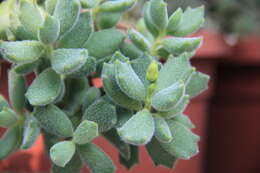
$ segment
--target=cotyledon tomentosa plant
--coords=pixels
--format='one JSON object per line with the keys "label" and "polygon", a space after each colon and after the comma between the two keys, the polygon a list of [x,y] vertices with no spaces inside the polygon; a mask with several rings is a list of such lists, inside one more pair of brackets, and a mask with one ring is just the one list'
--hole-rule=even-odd
{"label": "cotyledon tomentosa plant", "polygon": [[[194,126],[187,116],[182,113],[192,97],[196,96],[207,88],[209,77],[197,71],[190,63],[190,59],[201,44],[202,38],[198,37],[183,37],[198,30],[204,22],[204,11],[203,7],[196,8],[178,9],[168,18],[167,5],[163,0],[152,0],[147,3],[144,10],[144,16],[140,21],[136,29],[130,28],[126,35],[115,27],[123,13],[134,6],[136,0],[101,1],[97,0],[46,0],[43,6],[32,0],[21,0],[14,5],[10,14],[10,29],[13,40],[0,42],[1,55],[13,65],[9,71],[9,92],[10,104],[1,96],[0,101],[0,126],[8,129],[0,141],[0,159],[4,159],[13,152],[19,149],[28,149],[33,145],[39,133],[43,133],[46,145],[53,163],[52,172],[73,173],[79,172],[85,163],[93,173],[113,173],[116,169],[109,157],[97,146],[91,140],[102,135],[118,149],[120,161],[125,167],[130,168],[139,162],[138,155],[138,146],[144,144],[155,165],[163,165],[172,169],[178,159],[188,159],[198,153],[197,143],[200,138],[191,131]],[[93,77],[101,77],[103,81],[103,87],[99,89],[94,87],[89,83]],[[32,71],[36,76],[31,84],[27,86],[25,78]],[[165,58],[166,64],[159,63],[161,58]]]}

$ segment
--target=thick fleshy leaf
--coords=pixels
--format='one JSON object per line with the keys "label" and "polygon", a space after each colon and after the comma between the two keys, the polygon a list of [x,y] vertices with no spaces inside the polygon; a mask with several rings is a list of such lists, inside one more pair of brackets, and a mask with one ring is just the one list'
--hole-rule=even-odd
{"label": "thick fleshy leaf", "polygon": [[127,159],[121,155],[121,152],[119,155],[119,162],[123,165],[129,170],[135,165],[139,163],[139,148],[136,146],[130,145],[130,154],[131,154],[129,159]]}
{"label": "thick fleshy leaf", "polygon": [[167,27],[168,23],[168,17],[167,6],[164,0],[151,0],[150,3],[150,9],[149,7],[150,13],[150,18],[155,27],[159,30],[162,31]]}
{"label": "thick fleshy leaf", "polygon": [[146,3],[144,7],[144,20],[146,28],[152,33],[154,37],[157,37],[159,33],[159,31],[156,26],[153,22],[151,18],[150,12],[150,8],[151,4],[150,1]]}
{"label": "thick fleshy leaf", "polygon": [[100,1],[96,0],[80,0],[82,7],[87,8],[92,8]]}
{"label": "thick fleshy leaf", "polygon": [[98,12],[96,18],[97,24],[100,29],[105,29],[114,27],[119,21],[122,15],[122,13],[120,12]]}
{"label": "thick fleshy leaf", "polygon": [[184,96],[185,92],[185,86],[183,83],[177,82],[175,83],[169,87],[159,91],[152,97],[151,102],[152,106],[157,110],[162,111],[168,111],[174,108],[182,98]]}
{"label": "thick fleshy leaf", "polygon": [[115,126],[116,128],[120,128],[121,127],[133,116],[134,112],[132,110],[121,108],[123,107],[118,107],[116,108],[117,114],[117,118],[118,120],[116,125]]}
{"label": "thick fleshy leaf", "polygon": [[173,140],[169,143],[160,143],[162,147],[163,148],[169,153],[173,156],[177,158],[184,159],[190,159],[190,158],[198,153],[198,147],[197,142],[199,141],[199,137],[191,132],[187,127],[180,123],[174,120],[168,120],[167,122],[170,128],[171,132],[173,136]]}
{"label": "thick fleshy leaf", "polygon": [[54,51],[51,57],[51,61],[52,67],[57,73],[62,74],[70,74],[80,69],[85,63],[87,59],[88,55],[88,51],[85,49],[58,49]]}
{"label": "thick fleshy leaf", "polygon": [[31,1],[25,0],[21,0],[19,3],[19,19],[22,25],[26,30],[32,34],[35,39],[37,39],[38,33],[39,28],[43,22],[43,16],[42,16],[39,8]]}
{"label": "thick fleshy leaf", "polygon": [[85,120],[80,123],[80,124],[76,129],[73,135],[73,142],[75,142],[77,144],[85,144],[90,142],[99,135],[98,132],[98,127],[97,123],[96,123],[92,121]]}
{"label": "thick fleshy leaf", "polygon": [[195,126],[192,122],[187,115],[183,114],[181,114],[177,116],[172,119],[182,124],[188,128],[191,129],[195,128]]}
{"label": "thick fleshy leaf", "polygon": [[68,32],[72,29],[79,17],[80,11],[80,5],[81,7],[79,0],[57,0],[57,3],[54,12],[54,17],[55,17],[59,20],[60,24],[60,35],[61,37],[64,33]]}
{"label": "thick fleshy leaf", "polygon": [[166,143],[171,142],[173,138],[171,132],[167,123],[164,119],[164,118],[161,117],[156,115],[155,117],[154,115],[155,127],[155,137],[160,141],[164,143]]}
{"label": "thick fleshy leaf", "polygon": [[89,11],[87,12],[81,13],[77,22],[71,31],[67,32],[59,41],[58,46],[61,48],[82,48],[85,42],[88,40],[94,29],[93,21],[91,12]]}
{"label": "thick fleshy leaf", "polygon": [[100,89],[93,87],[92,87],[88,89],[86,93],[86,96],[83,102],[82,109],[83,112],[85,112],[86,108],[88,108],[94,101],[98,99],[101,95]]}
{"label": "thick fleshy leaf", "polygon": [[55,101],[58,96],[59,96],[62,88],[62,81],[59,75],[54,71],[50,68],[42,72],[33,82],[28,89],[26,93],[26,96],[29,101],[31,105],[37,106],[41,106],[49,104]]}
{"label": "thick fleshy leaf", "polygon": [[131,156],[130,145],[123,142],[118,135],[116,129],[115,130],[114,128],[104,133],[103,134],[104,137],[116,148],[117,148],[117,149],[122,157],[123,157],[127,160],[129,160]]}
{"label": "thick fleshy leaf", "polygon": [[137,31],[133,29],[129,29],[128,31],[128,35],[130,39],[136,47],[143,51],[148,51],[151,45],[150,44],[149,40],[146,39],[142,34]]}
{"label": "thick fleshy leaf", "polygon": [[183,53],[188,52],[192,52],[199,48],[202,42],[202,38],[201,37],[183,38],[177,37],[173,37],[175,38],[168,38],[163,40],[162,43],[163,48],[170,53],[177,56]]}
{"label": "thick fleshy leaf", "polygon": [[14,66],[14,70],[17,74],[24,75],[25,75],[32,72],[40,65],[41,61],[41,59],[38,60],[30,63],[22,64],[16,64],[18,65]]}
{"label": "thick fleshy leaf", "polygon": [[183,13],[182,9],[180,8],[179,8],[170,16],[169,21],[167,28],[167,33],[170,34],[174,34],[174,33],[177,29],[179,23],[180,23]]}
{"label": "thick fleshy leaf", "polygon": [[118,0],[116,1],[107,1],[100,5],[100,9],[99,10],[103,12],[120,12],[125,11],[129,9],[135,4],[136,0]]}
{"label": "thick fleshy leaf", "polygon": [[143,54],[144,53],[133,44],[131,43],[125,42],[123,43],[122,44],[120,50],[125,56],[130,58],[131,59],[135,59],[142,56]]}
{"label": "thick fleshy leaf", "polygon": [[153,138],[151,142],[146,145],[146,148],[156,167],[157,166],[161,165],[167,167],[171,169],[176,166],[175,165],[177,160],[177,158],[171,155],[162,148],[159,141],[155,138]]}
{"label": "thick fleshy leaf", "polygon": [[137,75],[132,68],[130,64],[118,61],[116,61],[115,64],[115,70],[116,76],[115,74],[116,80],[116,81],[122,91],[131,98],[136,100],[141,101],[145,99],[146,93],[144,85],[140,79]]}
{"label": "thick fleshy leaf", "polygon": [[64,166],[66,167],[60,167],[54,164],[52,166],[52,173],[80,173],[80,171],[82,167],[82,162],[79,157],[78,154],[74,154],[73,158]]}
{"label": "thick fleshy leaf", "polygon": [[113,63],[117,61],[115,60],[118,60],[124,62],[128,62],[129,60],[129,58],[125,56],[119,51],[118,51],[114,53],[109,62],[109,63]]}
{"label": "thick fleshy leaf", "polygon": [[122,107],[134,110],[138,110],[142,108],[141,102],[137,101],[132,99],[122,92],[116,81],[115,76],[115,68],[113,64],[106,64],[106,62],[103,66],[102,77],[104,89],[109,98],[118,105],[122,106]]}
{"label": "thick fleshy leaf", "polygon": [[184,12],[180,21],[176,29],[176,31],[171,35],[178,36],[185,36],[193,33],[197,31],[203,24],[205,20],[204,17],[204,6],[196,8],[193,9],[191,8],[187,8],[185,12]]}
{"label": "thick fleshy leaf", "polygon": [[63,167],[70,161],[75,153],[76,149],[76,148],[75,144],[71,141],[63,141],[54,145],[50,150],[50,157],[53,163],[54,163],[58,166]]}
{"label": "thick fleshy leaf", "polygon": [[20,125],[16,125],[14,126],[9,128],[1,138],[0,141],[0,149],[1,147],[0,154],[0,160],[2,160],[4,159],[12,153],[16,151],[18,148],[21,142],[21,129]]}
{"label": "thick fleshy leaf", "polygon": [[96,72],[97,64],[96,59],[92,57],[90,57],[88,56],[85,63],[80,69],[76,71],[71,74],[70,75],[70,76],[75,77],[81,77],[91,75],[91,73],[92,73]]}
{"label": "thick fleshy leaf", "polygon": [[124,35],[119,31],[115,29],[107,29],[96,32],[94,32],[90,37],[83,47],[89,50],[89,55],[99,59],[111,55],[120,48],[120,46],[122,43],[124,39]]}
{"label": "thick fleshy leaf", "polygon": [[208,88],[209,76],[205,74],[198,72],[196,72],[192,74],[191,78],[188,82],[186,86],[186,94],[191,95],[189,96],[194,97],[198,95],[202,92]]}
{"label": "thick fleshy leaf", "polygon": [[96,122],[98,125],[99,132],[102,132],[110,130],[116,123],[117,121],[117,117],[115,107],[108,102],[102,98],[101,98],[97,100],[94,103],[88,107],[84,113],[83,118],[83,120],[87,120]]}
{"label": "thick fleshy leaf", "polygon": [[71,137],[73,134],[73,127],[71,122],[65,113],[59,109],[59,108],[54,105],[49,105],[45,107],[36,107],[33,114],[34,114],[35,118],[38,120],[39,124],[43,129],[52,134],[63,137]]}
{"label": "thick fleshy leaf", "polygon": [[47,12],[51,15],[53,14],[56,7],[57,1],[59,0],[46,0],[45,3],[45,8]]}
{"label": "thick fleshy leaf", "polygon": [[22,143],[20,148],[23,149],[27,149],[31,147],[35,142],[40,133],[40,128],[37,121],[34,116],[30,115],[27,115],[24,125],[23,130],[23,138]]}
{"label": "thick fleshy leaf", "polygon": [[117,129],[119,136],[120,134],[121,139],[127,143],[134,145],[144,145],[148,143],[151,139],[154,133],[155,127],[153,118],[151,114],[148,110],[144,109],[145,110],[140,111],[137,113],[131,118],[121,127]]}
{"label": "thick fleshy leaf", "polygon": [[60,31],[60,25],[59,20],[58,20],[54,17],[53,17],[48,14],[46,14],[45,19],[43,23],[39,29],[38,34],[38,39],[45,44],[51,44],[55,42],[58,39]]}
{"label": "thick fleshy leaf", "polygon": [[16,115],[14,111],[7,107],[2,107],[4,108],[0,109],[0,127],[4,127],[5,128],[9,127],[13,125],[18,121],[18,117]]}
{"label": "thick fleshy leaf", "polygon": [[77,147],[81,160],[90,168],[93,173],[114,173],[116,169],[113,163],[109,157],[99,148],[94,144],[90,143],[83,145]]}
{"label": "thick fleshy leaf", "polygon": [[12,42],[0,42],[0,49],[1,53],[5,59],[14,63],[21,64],[33,62],[40,58],[43,52],[44,52],[44,48],[43,44],[37,41],[16,41]]}
{"label": "thick fleshy leaf", "polygon": [[25,78],[21,75],[17,74],[13,69],[11,69],[8,74],[8,89],[10,102],[13,108],[18,112],[22,112],[23,109],[25,105],[25,99],[26,85]]}

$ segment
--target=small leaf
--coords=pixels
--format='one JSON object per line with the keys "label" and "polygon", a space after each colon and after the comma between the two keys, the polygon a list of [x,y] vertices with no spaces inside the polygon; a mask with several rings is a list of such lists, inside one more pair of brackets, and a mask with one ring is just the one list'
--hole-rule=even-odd
{"label": "small leaf", "polygon": [[57,1],[59,0],[46,0],[45,3],[45,8],[47,12],[51,15],[53,15],[54,11],[56,7]]}
{"label": "small leaf", "polygon": [[116,61],[115,64],[116,81],[122,91],[131,98],[136,100],[141,101],[145,99],[146,93],[145,88],[142,82],[132,68],[130,64],[125,63],[118,61]]}
{"label": "small leaf", "polygon": [[143,54],[143,52],[134,45],[135,44],[129,43],[125,41],[121,46],[120,50],[125,56],[130,58],[131,59],[135,59],[142,56]]}
{"label": "small leaf", "polygon": [[87,59],[88,55],[88,53],[86,49],[58,49],[54,51],[51,57],[51,61],[52,67],[57,73],[62,74],[70,74],[80,69],[85,63]]}
{"label": "small leaf", "polygon": [[113,64],[106,64],[106,62],[103,66],[102,77],[104,89],[106,93],[113,102],[125,108],[133,110],[138,110],[142,108],[141,102],[137,101],[132,99],[122,92],[117,83],[115,77],[115,68]]}
{"label": "small leaf", "polygon": [[183,15],[178,25],[176,31],[171,35],[178,36],[185,36],[193,33],[197,31],[203,24],[205,20],[204,17],[204,6],[196,8],[193,9],[189,8],[183,13]]}
{"label": "small leaf", "polygon": [[129,60],[130,59],[126,57],[119,51],[118,51],[114,53],[109,62],[109,63],[113,63],[117,61],[115,60],[118,60],[124,62],[128,62]]}
{"label": "small leaf", "polygon": [[163,149],[164,149],[173,156],[177,158],[184,159],[190,159],[190,158],[198,153],[198,149],[197,142],[199,141],[199,137],[191,132],[190,129],[189,129],[180,123],[174,120],[168,120],[167,122],[170,128],[171,132],[173,136],[173,140],[169,143],[160,143]]}
{"label": "small leaf", "polygon": [[164,143],[166,143],[171,142],[173,138],[171,132],[167,123],[162,117],[158,116],[154,116],[155,126],[155,135],[158,140]]}
{"label": "small leaf", "polygon": [[163,1],[165,0],[151,0],[150,3],[150,15],[152,23],[153,23],[158,30],[163,31],[167,27],[168,23],[168,19],[167,4]]}
{"label": "small leaf", "polygon": [[129,29],[128,31],[128,35],[130,39],[136,47],[143,51],[148,51],[151,46],[149,40],[146,39],[142,34],[137,31],[133,29]]}
{"label": "small leaf", "polygon": [[83,118],[83,120],[87,120],[96,122],[98,124],[99,132],[102,132],[110,130],[116,123],[117,121],[117,117],[115,107],[106,101],[102,98],[101,98],[97,100],[94,103],[88,107],[84,113]]}
{"label": "small leaf", "polygon": [[77,148],[79,152],[80,157],[83,162],[86,163],[93,173],[114,173],[116,169],[113,163],[109,157],[99,148],[94,144],[88,143],[89,144],[82,145]]}
{"label": "small leaf", "polygon": [[163,40],[162,43],[163,48],[173,55],[175,55],[177,56],[183,53],[188,52],[192,52],[199,48],[202,42],[202,38],[201,37],[185,38],[181,38],[175,37],[173,38],[168,38]]}
{"label": "small leaf", "polygon": [[83,102],[82,109],[83,112],[85,112],[86,108],[88,108],[94,101],[98,99],[101,95],[100,89],[93,87],[92,87],[88,89],[86,93],[86,96]]}
{"label": "small leaf", "polygon": [[94,29],[92,16],[91,12],[83,12],[85,13],[81,13],[77,22],[73,28],[62,37],[61,38],[59,41],[58,46],[61,48],[82,48],[85,42],[88,40]]}
{"label": "small leaf", "polygon": [[154,37],[157,37],[159,34],[159,32],[156,26],[153,22],[151,18],[150,11],[151,2],[149,1],[150,2],[146,2],[144,9],[144,20],[146,28],[152,33]]}
{"label": "small leaf", "polygon": [[188,82],[187,84],[186,93],[192,97],[194,97],[198,95],[202,92],[208,88],[209,76],[205,74],[199,72],[195,72],[191,77],[191,78]]}
{"label": "small leaf", "polygon": [[0,127],[2,127],[7,128],[15,124],[18,120],[18,118],[13,110],[7,107],[4,107],[0,109],[1,110],[0,113]]}
{"label": "small leaf", "polygon": [[183,15],[183,12],[181,8],[179,8],[170,16],[169,21],[167,28],[167,33],[170,34],[174,34],[174,33],[177,29],[178,25],[180,22]]}
{"label": "small leaf", "polygon": [[54,145],[50,150],[50,155],[51,159],[57,166],[64,167],[72,158],[76,150],[76,148],[75,144],[71,141],[63,141]]}
{"label": "small leaf", "polygon": [[162,111],[168,111],[174,108],[184,95],[185,91],[185,86],[183,83],[177,82],[176,83],[167,88],[164,89],[157,92],[152,98],[151,103],[153,107],[157,110]]}
{"label": "small leaf", "polygon": [[159,142],[156,138],[153,138],[151,142],[146,145],[146,148],[156,167],[157,166],[162,165],[171,169],[176,166],[175,165],[177,160],[177,158],[171,155],[162,148]]}
{"label": "small leaf", "polygon": [[71,122],[65,113],[59,109],[59,108],[54,105],[49,105],[45,107],[36,107],[33,114],[38,121],[40,126],[45,130],[50,133],[61,137],[71,137],[73,134],[73,127]]}
{"label": "small leaf", "polygon": [[0,50],[4,58],[14,63],[21,64],[33,62],[40,58],[43,52],[44,52],[44,48],[42,44],[40,42],[36,41],[17,41],[13,42],[0,42]]}
{"label": "small leaf", "polygon": [[82,167],[82,163],[78,155],[79,154],[74,154],[74,155],[70,161],[64,166],[66,167],[60,167],[54,164],[52,166],[52,173],[80,173],[80,171]]}
{"label": "small leaf", "polygon": [[0,140],[0,149],[1,147],[0,154],[0,160],[2,160],[9,156],[9,155],[17,150],[21,142],[21,129],[20,125],[16,125],[14,126],[9,128],[5,133]]}
{"label": "small leaf", "polygon": [[22,143],[20,148],[23,149],[29,149],[35,142],[40,133],[40,129],[37,120],[31,115],[27,115],[26,118],[23,130],[23,138]]}
{"label": "small leaf", "polygon": [[61,36],[65,33],[70,31],[72,29],[79,17],[80,11],[80,4],[79,0],[57,0],[57,3],[54,12],[54,17],[55,17],[59,20],[60,24],[60,36]]}
{"label": "small leaf", "polygon": [[16,64],[18,65],[14,66],[14,70],[17,74],[21,75],[25,75],[34,71],[40,64],[41,63],[41,59],[38,60],[30,63],[22,64]]}
{"label": "small leaf", "polygon": [[70,75],[70,76],[75,77],[81,77],[91,75],[91,73],[97,72],[96,71],[97,66],[96,62],[97,63],[95,58],[88,56],[85,63],[80,69],[76,71],[71,74]]}
{"label": "small leaf", "polygon": [[120,48],[120,46],[122,43],[124,39],[124,35],[119,31],[115,29],[107,29],[103,30],[96,32],[93,33],[83,47],[89,50],[89,55],[94,57],[98,59],[111,55]]}
{"label": "small leaf", "polygon": [[127,160],[129,160],[131,156],[130,148],[129,144],[124,143],[120,138],[117,133],[116,129],[112,129],[108,131],[104,133],[103,132],[103,136],[116,148],[117,148],[121,156],[125,158]]}
{"label": "small leaf", "polygon": [[181,114],[177,116],[172,119],[182,124],[188,128],[191,129],[195,128],[195,126],[192,122],[187,115]]}
{"label": "small leaf", "polygon": [[131,155],[129,159],[125,159],[120,153],[119,156],[119,160],[122,165],[123,165],[129,170],[135,165],[139,163],[139,148],[136,146],[130,145],[130,153]]}
{"label": "small leaf", "polygon": [[29,101],[31,105],[37,106],[41,106],[49,104],[55,101],[60,94],[62,87],[62,82],[60,76],[57,74],[50,68],[42,72],[33,82],[28,89],[25,96],[26,96]]}
{"label": "small leaf", "polygon": [[122,13],[120,12],[99,12],[96,17],[97,25],[98,25],[100,29],[106,29],[114,27],[119,21],[122,15]]}
{"label": "small leaf", "polygon": [[92,7],[96,6],[96,4],[100,1],[96,0],[80,0],[81,4],[83,8],[94,8]]}
{"label": "small leaf", "polygon": [[145,110],[140,111],[131,118],[121,127],[117,129],[119,135],[122,139],[124,141],[127,143],[134,145],[144,145],[148,143],[151,139],[154,133],[155,128],[154,125],[154,121],[152,116],[148,110],[147,110],[143,109]]}
{"label": "small leaf", "polygon": [[53,17],[46,13],[46,16],[44,21],[42,25],[39,29],[38,35],[38,39],[45,44],[51,44],[53,43],[58,39],[60,31],[60,25],[59,20],[58,20],[54,17]]}
{"label": "small leaf", "polygon": [[102,12],[121,12],[125,11],[129,9],[135,4],[136,0],[118,0],[116,1],[107,1],[100,5],[99,11],[100,10]]}
{"label": "small leaf", "polygon": [[82,145],[80,144],[85,144],[90,142],[99,135],[98,132],[98,127],[97,123],[96,123],[92,121],[85,120],[80,123],[80,124],[76,129],[73,135],[73,142],[75,142],[77,144]]}
{"label": "small leaf", "polygon": [[13,69],[11,69],[8,74],[8,87],[9,97],[12,107],[18,112],[22,112],[23,109],[25,105],[25,95],[26,89],[25,78],[21,75],[17,74]]}

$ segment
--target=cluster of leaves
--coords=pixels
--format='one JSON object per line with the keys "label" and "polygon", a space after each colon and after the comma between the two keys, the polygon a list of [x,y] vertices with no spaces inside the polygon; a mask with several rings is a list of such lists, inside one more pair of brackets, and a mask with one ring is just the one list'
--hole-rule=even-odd
{"label": "cluster of leaves", "polygon": [[[147,3],[142,21],[137,30],[131,28],[126,34],[115,28],[122,14],[135,4],[136,0],[103,1],[89,0],[46,0],[43,6],[31,0],[22,0],[14,4],[10,16],[10,25],[9,29],[12,40],[0,42],[0,50],[6,60],[12,63],[12,67],[9,71],[9,92],[10,106],[2,96],[0,100],[0,126],[8,129],[0,141],[0,159],[3,159],[18,149],[28,149],[33,145],[39,133],[43,133],[46,145],[53,163],[52,172],[78,172],[85,163],[93,173],[111,173],[116,171],[112,161],[99,147],[91,142],[98,136],[103,136],[118,149],[120,161],[123,165],[129,168],[138,163],[138,146],[145,145],[155,165],[162,165],[172,168],[177,159],[188,159],[198,153],[197,143],[200,138],[191,131],[194,126],[189,119],[183,112],[192,97],[196,96],[206,89],[209,77],[197,71],[190,63],[190,59],[201,44],[202,38],[198,37],[189,38],[185,36],[197,31],[202,25],[204,21],[203,7],[195,8],[189,8],[185,11],[178,9],[169,18],[166,3],[162,0],[152,0]],[[102,78],[103,88],[96,88],[91,85],[91,79],[97,77]],[[30,85],[26,85],[26,76],[33,72],[36,77]],[[164,64],[159,63],[162,57],[168,61]],[[165,37],[170,35],[175,37]]]}

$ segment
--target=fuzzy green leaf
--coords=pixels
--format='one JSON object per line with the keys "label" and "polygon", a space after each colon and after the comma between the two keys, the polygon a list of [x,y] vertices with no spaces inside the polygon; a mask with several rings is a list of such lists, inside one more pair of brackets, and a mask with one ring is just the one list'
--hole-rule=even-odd
{"label": "fuzzy green leaf", "polygon": [[40,106],[46,105],[51,103],[55,101],[60,94],[61,93],[62,85],[62,81],[59,75],[54,71],[50,68],[42,72],[33,82],[28,89],[26,93],[26,96],[29,101],[31,105]]}
{"label": "fuzzy green leaf", "polygon": [[109,63],[113,63],[117,61],[115,60],[118,60],[124,62],[128,62],[129,60],[129,58],[124,56],[120,51],[118,51],[114,53],[109,62]]}
{"label": "fuzzy green leaf", "polygon": [[18,120],[18,118],[13,110],[7,107],[3,107],[0,112],[0,127],[8,128],[9,127],[15,124]]}
{"label": "fuzzy green leaf", "polygon": [[114,173],[116,169],[113,163],[109,157],[99,148],[94,144],[88,143],[89,144],[82,145],[77,148],[78,149],[81,160],[90,168],[93,173]]}
{"label": "fuzzy green leaf", "polygon": [[45,107],[36,107],[33,114],[34,114],[35,118],[38,120],[39,124],[43,129],[52,134],[63,137],[71,137],[73,134],[73,127],[71,122],[65,113],[59,109],[59,108],[54,105],[49,105]]}
{"label": "fuzzy green leaf", "polygon": [[192,97],[194,97],[198,95],[202,92],[208,88],[209,76],[205,74],[199,72],[195,72],[191,77],[192,78],[188,81],[186,89],[186,93]]}
{"label": "fuzzy green leaf", "polygon": [[9,155],[17,150],[21,142],[21,129],[20,125],[16,125],[14,126],[9,128],[5,133],[0,140],[0,149],[1,147],[0,154],[0,160],[2,160],[9,156]]}
{"label": "fuzzy green leaf", "polygon": [[169,21],[167,28],[167,33],[170,34],[174,34],[174,33],[177,29],[178,25],[180,22],[183,15],[183,10],[180,8],[179,8],[170,16]]}
{"label": "fuzzy green leaf", "polygon": [[177,56],[183,53],[188,52],[192,52],[199,48],[201,44],[202,40],[202,38],[201,37],[183,38],[173,37],[175,38],[168,38],[163,40],[162,43],[163,48],[170,53]]}
{"label": "fuzzy green leaf", "polygon": [[195,126],[192,122],[187,115],[183,114],[181,114],[179,115],[174,117],[173,120],[174,120],[182,124],[188,128],[191,129],[195,128]]}
{"label": "fuzzy green leaf", "polygon": [[120,46],[122,43],[124,39],[124,35],[119,31],[115,29],[107,29],[103,30],[96,32],[93,33],[83,47],[89,50],[89,55],[94,57],[98,59],[103,58],[107,56],[111,55],[120,48]]}
{"label": "fuzzy green leaf", "polygon": [[100,1],[96,0],[80,0],[82,7],[87,8],[92,8]]}
{"label": "fuzzy green leaf", "polygon": [[174,120],[168,120],[167,122],[170,128],[171,132],[173,136],[173,140],[169,143],[160,143],[162,147],[163,148],[169,153],[173,156],[177,158],[184,159],[189,159],[193,156],[197,154],[199,150],[198,149],[197,142],[199,141],[199,137],[191,132],[190,129],[189,129],[182,124]]}
{"label": "fuzzy green leaf", "polygon": [[44,51],[44,45],[37,41],[15,41],[13,42],[0,42],[0,50],[2,54],[5,59],[14,63],[21,64],[33,62],[40,58],[42,54]]}
{"label": "fuzzy green leaf", "polygon": [[130,153],[131,155],[129,159],[125,159],[120,153],[119,156],[119,160],[122,165],[123,165],[129,170],[135,165],[139,163],[139,148],[136,146],[130,145]]}
{"label": "fuzzy green leaf", "polygon": [[74,154],[73,158],[67,163],[65,167],[60,167],[54,164],[52,166],[52,173],[80,173],[80,171],[82,167],[82,163],[78,155],[79,154]]}
{"label": "fuzzy green leaf", "polygon": [[149,10],[150,14],[150,18],[155,27],[159,30],[162,31],[167,27],[168,23],[168,17],[167,6],[164,0],[151,0],[150,2],[150,6]]}
{"label": "fuzzy green leaf", "polygon": [[14,70],[17,74],[24,75],[25,75],[32,72],[40,65],[41,61],[41,59],[38,60],[30,63],[22,64],[16,64],[18,65],[14,66]]}
{"label": "fuzzy green leaf", "polygon": [[162,111],[168,111],[174,108],[178,103],[184,95],[185,91],[185,86],[183,83],[177,82],[175,83],[169,87],[159,91],[152,97],[151,103],[153,107],[157,110]]}
{"label": "fuzzy green leaf", "polygon": [[72,158],[76,150],[76,148],[75,144],[71,141],[63,141],[54,145],[50,150],[50,155],[52,162],[54,162],[57,166],[64,167]]}
{"label": "fuzzy green leaf", "polygon": [[106,93],[112,101],[116,103],[116,104],[128,109],[137,110],[141,109],[141,102],[137,101],[132,99],[122,92],[116,81],[115,76],[115,68],[113,64],[106,64],[106,62],[103,66],[102,77],[104,88],[104,89]]}
{"label": "fuzzy green leaf", "polygon": [[159,31],[156,26],[153,22],[151,18],[150,11],[151,2],[150,1],[146,3],[144,9],[144,20],[146,28],[152,33],[154,37],[157,37],[159,35]]}
{"label": "fuzzy green leaf", "polygon": [[156,166],[157,166],[161,165],[167,167],[171,169],[174,168],[177,160],[177,158],[171,155],[162,148],[159,142],[156,138],[153,138],[150,143],[149,142],[146,146],[146,148],[155,165]]}
{"label": "fuzzy green leaf", "polygon": [[115,107],[108,102],[102,98],[100,98],[87,108],[83,116],[83,120],[87,120],[96,122],[98,124],[99,132],[102,132],[107,131],[113,127],[116,123],[117,121],[117,117]]}
{"label": "fuzzy green leaf", "polygon": [[136,0],[118,0],[116,1],[107,1],[100,5],[99,11],[100,10],[102,12],[121,12],[125,11],[129,9],[135,4]]}
{"label": "fuzzy green leaf", "polygon": [[144,53],[133,44],[132,43],[124,42],[121,46],[120,50],[125,56],[130,58],[131,59],[135,59],[142,56],[143,54]]}
{"label": "fuzzy green leaf", "polygon": [[54,11],[56,7],[57,3],[58,0],[46,0],[45,3],[45,8],[47,12],[51,15],[53,15]]}
{"label": "fuzzy green leaf", "polygon": [[185,9],[187,10],[183,13],[183,15],[176,29],[176,31],[171,35],[178,36],[185,36],[193,33],[197,31],[203,24],[205,20],[204,17],[204,6],[196,8],[193,9],[189,8]]}
{"label": "fuzzy green leaf", "polygon": [[83,112],[85,112],[86,108],[88,108],[94,101],[98,99],[101,95],[100,89],[93,87],[92,87],[88,89],[86,93],[86,96],[83,102],[82,109]]}
{"label": "fuzzy green leaf", "polygon": [[71,74],[70,75],[70,76],[75,77],[81,77],[91,75],[91,73],[97,72],[96,71],[97,66],[96,62],[97,63],[95,58],[91,57],[88,56],[85,63],[80,69],[76,71]]}
{"label": "fuzzy green leaf", "polygon": [[151,139],[154,133],[155,128],[154,121],[152,116],[148,110],[144,109],[145,110],[140,111],[131,118],[121,127],[117,129],[118,133],[122,140],[126,142],[127,143],[134,145],[144,145],[148,143]]}
{"label": "fuzzy green leaf", "polygon": [[40,128],[36,119],[31,115],[27,115],[23,129],[23,138],[22,143],[20,148],[23,149],[29,149],[35,142],[40,133]]}
{"label": "fuzzy green leaf", "polygon": [[99,135],[98,132],[98,127],[97,123],[96,123],[92,121],[85,120],[80,123],[80,124],[76,129],[73,135],[73,142],[75,142],[77,144],[82,145],[80,144],[85,144],[90,142]]}
{"label": "fuzzy green leaf", "polygon": [[54,17],[53,17],[46,13],[45,19],[44,22],[39,29],[38,35],[38,39],[45,44],[51,44],[55,42],[58,39],[60,31],[60,25],[59,20],[58,20]]}
{"label": "fuzzy green leaf", "polygon": [[159,116],[154,116],[155,126],[155,137],[160,141],[164,143],[166,143],[171,142],[173,138],[171,132],[167,123],[164,119],[165,118],[163,118]]}
{"label": "fuzzy green leaf", "polygon": [[88,55],[88,51],[85,49],[58,49],[54,51],[51,57],[51,61],[52,67],[57,73],[62,74],[70,74],[80,69],[85,63],[87,59]]}
{"label": "fuzzy green leaf", "polygon": [[55,17],[59,20],[60,24],[60,36],[61,36],[65,33],[70,31],[76,23],[77,19],[78,20],[80,12],[80,5],[81,7],[79,0],[57,0],[57,3],[54,12],[54,17]]}
{"label": "fuzzy green leaf", "polygon": [[115,74],[116,80],[116,81],[122,91],[131,98],[136,100],[141,101],[145,99],[146,93],[144,85],[140,79],[137,75],[132,68],[130,64],[118,61],[116,61],[115,64],[115,70],[116,76]]}
{"label": "fuzzy green leaf", "polygon": [[88,11],[88,12],[81,13],[77,22],[71,31],[67,32],[59,41],[58,46],[61,48],[82,48],[86,41],[88,40],[94,29],[92,16],[91,12]]}
{"label": "fuzzy green leaf", "polygon": [[142,34],[137,31],[133,29],[129,29],[128,31],[128,35],[130,39],[136,47],[143,51],[148,51],[151,46],[149,40],[146,39]]}
{"label": "fuzzy green leaf", "polygon": [[96,18],[97,24],[100,27],[98,28],[104,29],[111,28],[115,26],[116,26],[116,25],[119,21],[122,15],[122,13],[120,12],[101,12],[97,14]]}
{"label": "fuzzy green leaf", "polygon": [[25,105],[25,99],[26,85],[25,78],[21,75],[17,74],[13,69],[11,69],[8,74],[8,89],[10,102],[13,108],[18,112],[22,112],[23,109]]}

